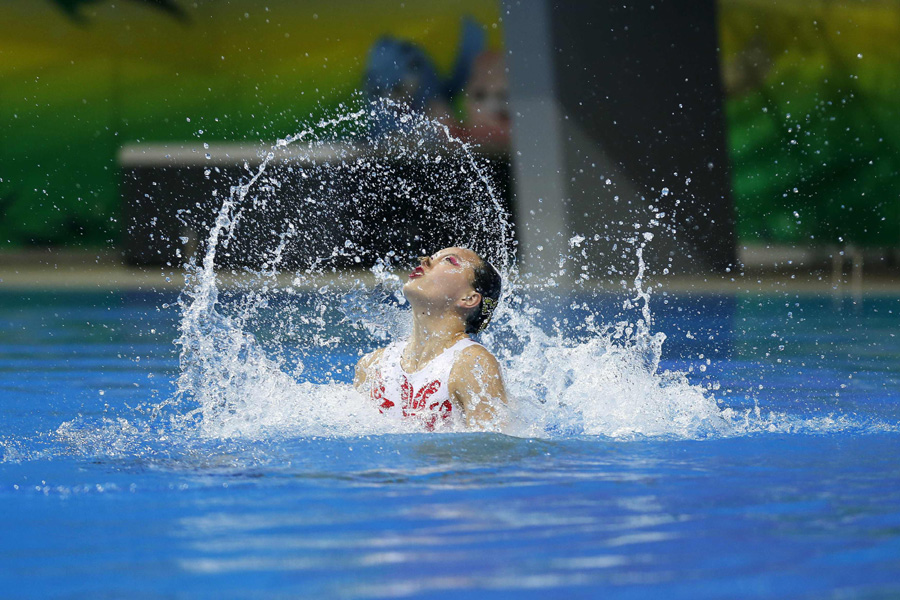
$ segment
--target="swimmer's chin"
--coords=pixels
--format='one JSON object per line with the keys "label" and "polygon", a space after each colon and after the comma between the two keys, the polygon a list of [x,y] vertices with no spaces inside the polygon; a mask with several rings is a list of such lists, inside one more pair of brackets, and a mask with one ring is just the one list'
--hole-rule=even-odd
{"label": "swimmer's chin", "polygon": [[415,294],[418,288],[417,283],[418,278],[409,279],[403,284],[402,289],[403,294],[408,301],[410,300],[410,296]]}

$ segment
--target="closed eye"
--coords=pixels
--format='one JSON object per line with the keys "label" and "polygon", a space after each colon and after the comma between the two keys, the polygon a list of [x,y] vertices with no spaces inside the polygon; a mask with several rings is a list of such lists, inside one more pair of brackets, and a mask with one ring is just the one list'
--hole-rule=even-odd
{"label": "closed eye", "polygon": [[452,256],[449,256],[445,258],[455,266],[459,266],[459,262],[456,258]]}

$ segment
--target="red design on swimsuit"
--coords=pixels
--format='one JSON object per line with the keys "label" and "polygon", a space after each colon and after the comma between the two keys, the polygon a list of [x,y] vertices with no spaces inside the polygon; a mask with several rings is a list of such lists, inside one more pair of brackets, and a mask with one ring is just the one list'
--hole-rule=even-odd
{"label": "red design on swimsuit", "polygon": [[[425,428],[430,431],[434,429],[439,419],[443,421],[451,418],[452,404],[448,399],[442,403],[434,402],[428,405],[428,399],[440,389],[441,382],[437,380],[431,382],[416,391],[404,375],[401,385],[401,409],[404,417],[415,417],[419,415],[423,420]],[[395,406],[394,402],[385,397],[385,386],[380,376],[372,390],[372,399],[378,404],[380,413]]]}

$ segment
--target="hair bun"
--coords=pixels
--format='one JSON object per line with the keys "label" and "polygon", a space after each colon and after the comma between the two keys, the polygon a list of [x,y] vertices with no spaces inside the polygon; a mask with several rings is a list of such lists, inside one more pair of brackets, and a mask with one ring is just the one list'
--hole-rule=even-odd
{"label": "hair bun", "polygon": [[491,320],[493,313],[497,306],[498,302],[495,298],[483,297],[482,300],[481,315],[483,319],[478,329],[477,333],[480,333],[485,330]]}

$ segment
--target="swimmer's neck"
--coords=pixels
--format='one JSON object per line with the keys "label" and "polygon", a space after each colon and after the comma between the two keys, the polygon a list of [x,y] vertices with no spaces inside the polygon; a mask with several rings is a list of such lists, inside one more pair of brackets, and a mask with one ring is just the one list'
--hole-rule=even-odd
{"label": "swimmer's neck", "polygon": [[460,340],[469,337],[465,332],[465,324],[458,315],[449,312],[435,317],[423,311],[413,313],[413,327],[404,353],[406,358],[414,361],[423,359],[428,360],[436,356]]}

